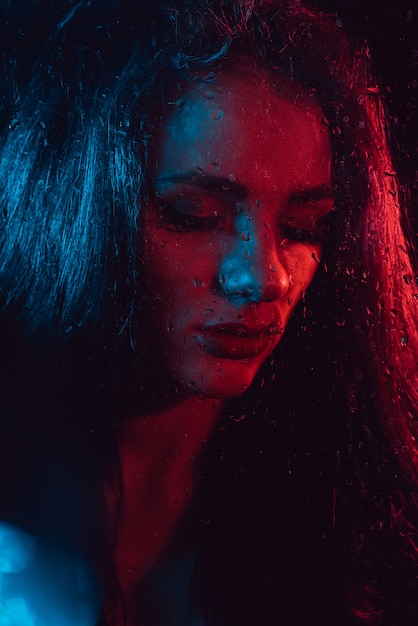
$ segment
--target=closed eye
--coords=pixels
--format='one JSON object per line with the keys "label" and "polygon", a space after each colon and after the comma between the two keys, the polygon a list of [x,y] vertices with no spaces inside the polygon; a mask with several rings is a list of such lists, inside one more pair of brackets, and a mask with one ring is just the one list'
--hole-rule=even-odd
{"label": "closed eye", "polygon": [[291,226],[281,225],[280,227],[281,233],[285,239],[295,242],[299,242],[314,243],[318,244],[323,242],[325,233],[325,229],[324,225],[320,226],[319,225],[312,229],[304,229],[292,227]]}
{"label": "closed eye", "polygon": [[278,225],[283,236],[288,240],[299,242],[322,243],[328,231],[329,218],[334,206],[332,198],[316,200],[311,199],[308,203],[293,203],[288,210],[285,215],[282,216]]}
{"label": "closed eye", "polygon": [[175,230],[178,232],[183,232],[193,230],[206,230],[223,229],[224,216],[223,212],[207,206],[203,207],[203,203],[201,199],[183,199],[174,201],[167,201],[160,204],[159,209],[159,223],[169,230]]}

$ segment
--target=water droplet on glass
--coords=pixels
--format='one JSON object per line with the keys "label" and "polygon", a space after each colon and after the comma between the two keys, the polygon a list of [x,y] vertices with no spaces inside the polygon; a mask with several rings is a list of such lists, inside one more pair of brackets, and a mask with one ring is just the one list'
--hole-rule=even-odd
{"label": "water droplet on glass", "polygon": [[231,420],[237,423],[239,423],[245,420],[246,418],[246,416],[245,415],[241,415],[236,417],[232,415],[229,416]]}
{"label": "water droplet on glass", "polygon": [[210,100],[214,99],[215,95],[216,94],[212,91],[206,90],[202,92],[202,94],[206,99]]}
{"label": "water droplet on glass", "polygon": [[211,114],[212,118],[216,121],[222,119],[223,115],[224,117],[224,113],[223,111],[218,109],[214,109]]}

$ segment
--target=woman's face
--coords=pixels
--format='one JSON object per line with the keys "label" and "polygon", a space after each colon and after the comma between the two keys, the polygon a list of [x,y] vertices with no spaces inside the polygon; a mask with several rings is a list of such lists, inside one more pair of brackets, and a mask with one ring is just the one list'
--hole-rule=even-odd
{"label": "woman's face", "polygon": [[324,218],[332,208],[330,177],[331,150],[328,129],[319,106],[302,86],[294,84],[287,78],[231,62],[211,77],[186,84],[181,100],[173,101],[172,111],[161,124],[154,138],[151,168],[153,189],[143,216],[146,332],[149,347],[162,366],[183,390],[209,397],[229,397],[243,392],[251,383],[260,367],[279,343],[293,309],[315,274],[320,260]]}

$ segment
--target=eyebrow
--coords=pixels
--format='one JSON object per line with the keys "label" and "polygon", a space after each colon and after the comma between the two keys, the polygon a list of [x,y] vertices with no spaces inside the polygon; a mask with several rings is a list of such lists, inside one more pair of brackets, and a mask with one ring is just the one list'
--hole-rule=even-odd
{"label": "eyebrow", "polygon": [[[215,193],[221,193],[232,197],[238,200],[242,200],[248,198],[250,194],[250,189],[240,182],[230,180],[229,178],[208,174],[202,170],[191,170],[185,172],[175,173],[154,179],[154,183],[155,187],[182,184],[190,185],[203,190]],[[288,205],[303,204],[325,200],[333,200],[335,195],[333,190],[329,185],[320,184],[301,191],[294,192],[289,196]]]}
{"label": "eyebrow", "polygon": [[216,193],[221,193],[232,197],[238,200],[243,200],[249,196],[249,189],[243,184],[226,178],[208,174],[203,171],[190,170],[185,172],[177,173],[157,178],[154,181],[155,187],[170,185],[181,184],[191,185],[199,189]]}

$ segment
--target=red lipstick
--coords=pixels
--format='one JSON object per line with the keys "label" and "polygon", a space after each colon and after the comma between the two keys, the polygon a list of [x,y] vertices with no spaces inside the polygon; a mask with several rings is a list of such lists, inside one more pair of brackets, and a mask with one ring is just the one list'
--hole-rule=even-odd
{"label": "red lipstick", "polygon": [[206,326],[199,329],[198,337],[203,349],[220,357],[236,359],[251,358],[256,357],[267,350],[273,350],[277,343],[276,336],[281,333],[276,324],[250,326],[239,323],[218,323],[220,324]]}

